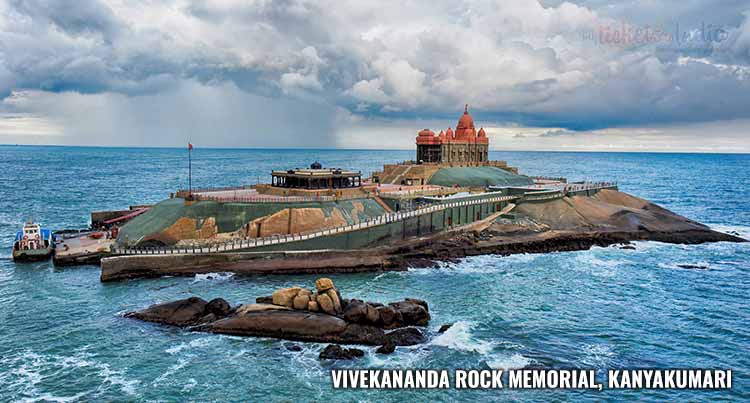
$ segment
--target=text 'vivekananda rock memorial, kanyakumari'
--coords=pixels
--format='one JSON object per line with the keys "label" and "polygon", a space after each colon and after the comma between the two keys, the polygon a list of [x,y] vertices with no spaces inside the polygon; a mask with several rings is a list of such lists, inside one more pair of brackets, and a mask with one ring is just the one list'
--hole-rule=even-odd
{"label": "text 'vivekananda rock memorial, kanyakumari'", "polygon": [[435,132],[426,128],[416,134],[416,160],[387,165],[367,179],[360,172],[342,167],[326,167],[324,162],[314,162],[307,168],[291,168],[271,171],[271,183],[222,188],[178,190],[160,204],[132,206],[129,210],[92,212],[92,224],[108,234],[90,248],[84,239],[71,236],[64,240],[54,258],[58,264],[75,264],[101,261],[101,281],[114,281],[129,278],[225,271],[239,273],[310,273],[397,270],[430,265],[436,261],[480,254],[504,254],[586,249],[594,245],[606,245],[644,239],[678,243],[692,243],[740,239],[731,235],[720,233],[635,196],[620,192],[615,182],[568,182],[565,178],[527,177],[503,161],[489,160],[490,139],[483,128],[478,129],[466,106],[455,127]]}

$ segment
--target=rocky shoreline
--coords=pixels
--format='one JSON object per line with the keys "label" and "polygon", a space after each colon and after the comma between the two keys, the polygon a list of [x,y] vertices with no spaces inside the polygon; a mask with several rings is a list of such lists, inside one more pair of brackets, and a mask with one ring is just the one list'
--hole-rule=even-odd
{"label": "rocky shoreline", "polygon": [[[565,252],[587,250],[593,247],[606,247],[614,245],[629,245],[635,241],[653,241],[676,244],[698,244],[714,242],[748,242],[741,237],[710,231],[697,231],[654,233],[645,231],[639,232],[558,232],[551,234],[526,236],[510,241],[489,236],[485,233],[469,233],[447,239],[432,240],[424,243],[403,246],[389,256],[390,270],[403,270],[410,268],[429,267],[440,261],[447,261],[471,256],[488,255],[498,255],[507,256],[515,254]],[[637,249],[633,246],[627,249]]]}
{"label": "rocky shoreline", "polygon": [[[377,352],[387,354],[393,352],[396,346],[405,346],[423,343],[426,339],[424,331],[419,329],[428,325],[430,320],[429,307],[425,301],[408,298],[402,301],[385,304],[342,298],[330,279],[322,278],[317,280],[315,291],[297,287],[278,289],[272,296],[256,298],[256,303],[233,306],[223,299],[219,298],[209,301],[195,297],[154,305],[142,310],[125,313],[125,317],[164,325],[182,327],[193,331],[254,337],[269,337],[293,341],[380,346]],[[338,355],[351,358],[357,356],[350,349],[330,348],[320,354],[330,358]]]}
{"label": "rocky shoreline", "polygon": [[709,242],[748,242],[739,236],[713,231],[707,226],[684,217],[647,201],[619,191],[603,190],[592,196],[574,196],[551,201],[523,204],[516,207],[511,214],[506,214],[480,226],[469,226],[465,228],[401,241],[395,244],[360,250],[327,250],[309,251],[220,253],[197,255],[127,256],[103,259],[101,281],[109,281],[170,275],[184,276],[221,271],[242,274],[312,274],[406,270],[407,268],[431,267],[435,262],[485,254],[505,255],[525,253],[542,253],[587,250],[594,246],[603,247],[635,241],[655,241],[678,244],[697,244]]}

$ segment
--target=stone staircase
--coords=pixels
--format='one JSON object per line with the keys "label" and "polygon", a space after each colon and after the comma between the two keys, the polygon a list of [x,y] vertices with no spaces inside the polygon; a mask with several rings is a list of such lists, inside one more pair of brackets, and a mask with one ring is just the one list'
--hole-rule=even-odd
{"label": "stone staircase", "polygon": [[400,181],[404,176],[412,167],[411,165],[400,165],[385,177],[381,179],[381,183],[392,184],[400,184]]}
{"label": "stone staircase", "polygon": [[392,213],[394,212],[390,206],[386,203],[379,197],[378,196],[374,196],[373,199],[382,207],[383,207],[387,214],[388,213]]}

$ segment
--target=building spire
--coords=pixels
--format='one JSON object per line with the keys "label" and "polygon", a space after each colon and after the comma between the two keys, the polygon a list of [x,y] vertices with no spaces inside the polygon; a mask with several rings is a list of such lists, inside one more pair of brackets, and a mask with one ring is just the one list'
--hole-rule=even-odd
{"label": "building spire", "polygon": [[468,104],[465,104],[465,109],[464,113],[467,114],[468,114]]}

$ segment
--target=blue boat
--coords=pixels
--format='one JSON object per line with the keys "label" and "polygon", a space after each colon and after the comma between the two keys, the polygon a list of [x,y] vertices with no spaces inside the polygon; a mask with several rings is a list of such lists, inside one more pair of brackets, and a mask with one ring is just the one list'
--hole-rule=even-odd
{"label": "blue boat", "polygon": [[17,232],[13,245],[12,256],[14,261],[36,261],[49,259],[53,252],[54,245],[52,233],[49,229],[43,228],[38,224],[29,222],[25,224],[22,230]]}

